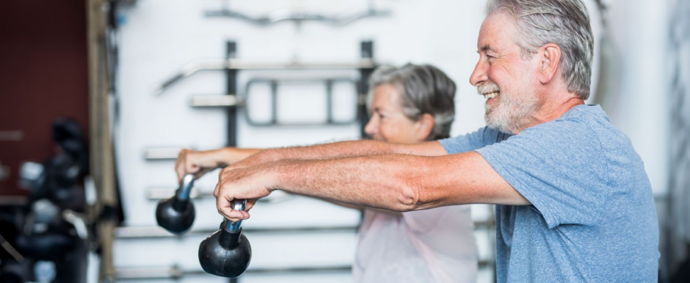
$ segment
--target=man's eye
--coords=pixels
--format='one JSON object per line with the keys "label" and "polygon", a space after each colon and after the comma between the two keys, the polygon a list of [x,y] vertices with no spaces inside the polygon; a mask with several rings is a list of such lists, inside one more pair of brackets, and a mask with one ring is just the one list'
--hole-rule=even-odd
{"label": "man's eye", "polygon": [[487,55],[487,60],[489,64],[490,66],[493,61],[494,61],[495,57],[490,55]]}

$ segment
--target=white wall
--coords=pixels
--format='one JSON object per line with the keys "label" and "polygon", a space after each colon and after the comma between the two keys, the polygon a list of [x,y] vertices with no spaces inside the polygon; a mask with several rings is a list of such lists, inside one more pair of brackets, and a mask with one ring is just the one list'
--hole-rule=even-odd
{"label": "white wall", "polygon": [[669,21],[668,8],[657,1],[641,0],[611,0],[610,22],[613,32],[613,37],[621,56],[621,71],[620,92],[613,108],[608,110],[612,122],[629,136],[636,150],[642,158],[655,195],[663,195],[667,192],[668,178],[669,112],[668,77],[671,71],[665,66]]}
{"label": "white wall", "polygon": [[[374,40],[376,61],[397,65],[409,62],[433,64],[446,72],[457,83],[456,110],[457,116],[452,131],[453,135],[463,134],[483,126],[484,101],[468,81],[477,59],[476,40],[483,16],[484,1],[468,0],[376,0],[376,8],[392,10],[389,17],[364,19],[343,27],[336,27],[314,22],[305,22],[298,26],[288,22],[262,27],[234,19],[204,17],[204,10],[220,8],[220,1],[139,0],[136,5],[121,12],[122,26],[119,34],[120,62],[118,74],[119,113],[116,134],[118,168],[128,226],[155,226],[154,214],[155,202],[146,199],[147,189],[153,187],[176,187],[172,161],[151,162],[143,159],[144,148],[165,146],[204,149],[216,148],[225,145],[225,114],[222,110],[194,109],[188,106],[190,96],[196,94],[222,94],[226,90],[223,72],[202,72],[177,83],[161,95],[154,96],[154,88],[188,63],[203,59],[223,59],[227,40],[238,41],[238,58],[267,61],[286,61],[294,59],[309,61],[353,61],[359,58],[359,41],[366,39]],[[664,10],[652,1],[635,0],[629,1],[612,1],[611,21],[614,38],[620,49],[623,62],[620,99],[611,111],[612,120],[628,134],[642,157],[656,193],[665,191],[666,160],[663,151],[666,136],[663,89],[662,43]],[[360,219],[357,213],[307,199],[295,198],[278,204],[259,205],[245,227],[356,225]],[[268,128],[249,127],[242,117],[239,123],[239,145],[246,147],[286,146],[358,138],[358,126]],[[169,239],[155,244],[120,240],[116,244],[116,267],[159,266],[173,264],[194,268],[195,257],[181,252],[193,253],[195,241]],[[232,0],[229,7],[256,15],[282,8],[303,9],[314,12],[335,13],[354,12],[366,6],[366,1]],[[351,263],[355,235],[344,233],[325,238],[316,236],[312,241],[327,241],[336,237],[341,244],[332,246],[332,264]],[[297,104],[293,102],[285,109],[293,115],[323,111],[318,89],[305,89]],[[213,200],[196,201],[198,217],[193,229],[213,229],[221,219],[216,213]],[[295,75],[260,72],[241,72],[239,86],[241,93],[247,80],[257,77]],[[593,0],[587,2],[592,16],[594,33],[599,35],[601,27]],[[198,188],[209,191],[215,184],[215,176],[198,180]],[[288,209],[302,210],[303,219],[290,219],[279,212]],[[483,232],[482,254],[490,254],[492,242]],[[151,251],[145,248],[172,251],[164,256],[146,257]],[[338,76],[357,77],[355,71],[328,72]],[[475,213],[478,218],[486,217],[486,207],[479,206]],[[491,276],[483,273],[481,280],[491,282]],[[274,258],[256,264],[269,266]],[[596,69],[593,82],[597,83]],[[304,257],[297,262],[308,262]]]}
{"label": "white wall", "polygon": [[[269,27],[260,27],[236,19],[208,18],[203,16],[205,10],[219,8],[219,1],[141,0],[120,14],[123,23],[119,32],[120,62],[118,77],[119,113],[115,140],[117,151],[118,170],[127,220],[125,224],[130,227],[155,226],[154,211],[156,203],[146,198],[148,189],[154,187],[176,187],[172,161],[146,161],[143,157],[143,149],[154,147],[193,147],[197,149],[217,148],[225,144],[225,114],[223,110],[193,109],[188,106],[189,96],[197,94],[221,94],[225,92],[225,79],[222,72],[200,72],[174,85],[159,96],[154,96],[154,88],[189,63],[203,59],[224,59],[226,40],[237,41],[237,58],[265,61],[355,61],[360,57],[360,40],[370,39],[374,41],[377,62],[399,65],[409,62],[435,64],[458,83],[457,106],[458,118],[452,132],[457,135],[483,126],[483,100],[469,84],[468,79],[476,61],[476,38],[483,15],[483,3],[479,1],[376,1],[377,8],[390,9],[392,13],[390,17],[365,19],[343,27],[335,27],[313,22],[304,22],[298,27],[286,21]],[[330,233],[303,233],[297,242],[290,235],[272,236],[247,233],[256,248],[250,268],[275,267],[335,266],[351,264],[357,236],[351,232]],[[257,205],[251,219],[242,223],[246,227],[356,226],[359,222],[358,213],[306,198],[295,197],[282,202]],[[191,236],[182,238],[142,239],[116,239],[114,265],[119,268],[178,266],[185,269],[198,270],[195,251],[201,236]],[[310,144],[326,141],[359,138],[358,125],[322,127],[257,128],[250,126],[240,117],[238,133],[239,145],[245,147],[265,147]],[[355,12],[365,7],[366,1],[255,1],[240,0],[231,2],[231,8],[259,15],[281,8],[307,7],[310,11],[331,13],[342,12]],[[302,119],[305,113],[323,113],[323,98],[316,87],[290,91],[297,98],[282,106],[290,118]],[[197,219],[192,229],[215,229],[221,219],[216,212],[213,199],[196,200]],[[300,72],[279,73],[246,71],[240,73],[239,86],[240,95],[248,79],[271,76],[303,76]],[[299,280],[351,281],[349,272],[338,274],[310,275]],[[215,186],[215,174],[211,173],[196,183],[198,188],[208,191]],[[285,277],[249,275],[242,280],[254,282],[284,281]],[[481,235],[482,255],[491,256],[491,242],[484,231]],[[354,71],[327,72],[332,76],[358,77]],[[491,271],[480,273],[480,282],[491,282]],[[477,217],[488,217],[488,207],[478,207]],[[282,212],[288,210],[305,216],[296,220]],[[186,278],[185,282],[210,279],[202,276]],[[255,114],[262,116],[257,107],[249,106]]]}

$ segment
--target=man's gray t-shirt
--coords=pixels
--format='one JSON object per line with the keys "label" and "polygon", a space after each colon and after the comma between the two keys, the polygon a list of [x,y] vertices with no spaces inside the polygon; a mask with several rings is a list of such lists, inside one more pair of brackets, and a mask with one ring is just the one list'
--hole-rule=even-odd
{"label": "man's gray t-shirt", "polygon": [[496,205],[497,282],[656,282],[658,271],[658,222],[651,187],[642,162],[628,138],[612,125],[600,107],[580,105],[575,107],[558,119],[531,127],[514,136],[509,136],[487,128],[467,135],[439,141],[449,154],[475,150],[514,188],[532,204],[528,206]]}

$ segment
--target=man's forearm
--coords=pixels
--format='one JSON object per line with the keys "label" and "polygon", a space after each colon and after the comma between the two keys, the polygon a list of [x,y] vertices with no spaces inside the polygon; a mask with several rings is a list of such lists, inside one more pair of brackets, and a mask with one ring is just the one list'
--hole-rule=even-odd
{"label": "man's forearm", "polygon": [[484,203],[514,205],[525,205],[530,203],[509,184],[475,151],[448,156],[435,157],[394,154],[338,158],[323,160],[289,160],[277,162],[269,166],[277,177],[275,187],[289,192],[349,203],[360,206],[397,211],[407,211],[432,208],[440,206],[475,203]]}
{"label": "man's forearm", "polygon": [[402,212],[458,204],[483,203],[513,205],[529,205],[528,201],[496,172],[488,162],[477,152],[467,152],[452,155],[436,156],[425,156],[398,154],[389,154],[334,158],[330,159],[289,159],[247,167],[240,166],[225,168],[219,176],[219,182],[214,193],[217,199],[217,208],[222,215],[234,221],[248,218],[249,214],[245,211],[232,210],[231,202],[236,199],[247,199],[249,209],[258,198],[268,196],[273,190],[280,189],[288,192],[362,206]]}
{"label": "man's forearm", "polygon": [[220,164],[221,167],[236,163],[250,156],[263,150],[264,149],[252,148],[225,147],[227,148],[222,148],[214,151],[213,155],[216,157],[216,161]]}
{"label": "man's forearm", "polygon": [[414,210],[419,203],[416,185],[408,180],[414,180],[416,174],[423,175],[425,170],[417,170],[405,165],[418,164],[426,157],[394,154],[384,155],[340,158],[319,160],[286,160],[277,162],[270,165],[277,177],[278,188],[288,192],[348,203],[358,206],[378,208],[396,211],[405,211]]}
{"label": "man's forearm", "polygon": [[258,163],[262,163],[293,159],[329,159],[341,157],[345,157],[386,154],[404,154],[426,156],[435,156],[447,154],[445,150],[439,143],[435,141],[416,144],[397,144],[371,140],[360,140],[356,141],[347,141],[307,146],[267,149],[256,155]]}

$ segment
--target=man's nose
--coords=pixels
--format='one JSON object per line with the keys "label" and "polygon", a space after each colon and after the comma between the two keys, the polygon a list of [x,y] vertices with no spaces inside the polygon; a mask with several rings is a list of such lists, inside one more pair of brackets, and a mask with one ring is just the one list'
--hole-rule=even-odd
{"label": "man's nose", "polygon": [[480,59],[478,63],[476,65],[473,72],[470,77],[470,82],[473,86],[477,86],[482,84],[483,83],[488,80],[487,71],[487,67],[483,63],[481,59]]}

